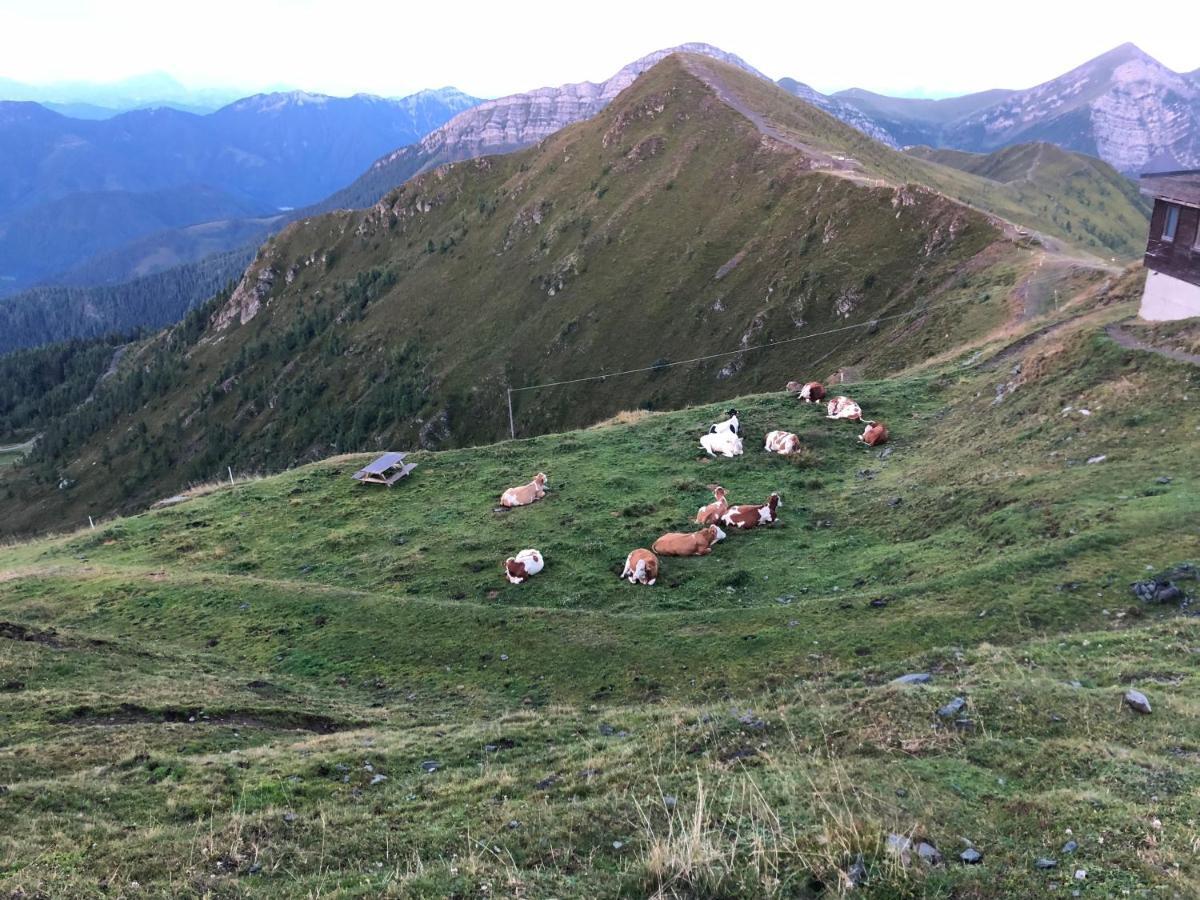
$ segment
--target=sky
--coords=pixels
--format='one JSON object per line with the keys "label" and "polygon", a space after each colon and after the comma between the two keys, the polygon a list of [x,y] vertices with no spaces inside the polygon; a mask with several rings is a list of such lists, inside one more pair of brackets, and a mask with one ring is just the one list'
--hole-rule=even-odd
{"label": "sky", "polygon": [[772,78],[791,76],[826,93],[853,86],[903,96],[946,96],[997,87],[1023,88],[1045,81],[1128,40],[1176,71],[1200,69],[1200,44],[1192,27],[1164,27],[1163,23],[1200,23],[1200,6],[1193,0],[1158,0],[1153,5],[1067,0],[1009,0],[985,5],[968,0],[812,2],[609,0],[584,4],[530,0],[430,3],[405,0],[70,0],[0,0],[0,77],[35,83],[75,80],[105,82],[150,72],[166,72],[190,87],[231,87],[249,93],[268,87],[289,86],[338,96],[361,92],[400,97],[423,88],[453,85],[476,96],[494,97],[547,85],[606,78],[626,63],[653,50],[690,41],[705,41],[737,54]]}

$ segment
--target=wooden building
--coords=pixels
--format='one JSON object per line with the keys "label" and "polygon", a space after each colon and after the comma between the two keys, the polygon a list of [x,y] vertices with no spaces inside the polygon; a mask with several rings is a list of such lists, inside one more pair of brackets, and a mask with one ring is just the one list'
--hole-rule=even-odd
{"label": "wooden building", "polygon": [[1141,193],[1154,199],[1148,244],[1144,260],[1147,278],[1140,309],[1140,317],[1147,320],[1170,320],[1200,316],[1200,170],[1192,170],[1141,175]]}

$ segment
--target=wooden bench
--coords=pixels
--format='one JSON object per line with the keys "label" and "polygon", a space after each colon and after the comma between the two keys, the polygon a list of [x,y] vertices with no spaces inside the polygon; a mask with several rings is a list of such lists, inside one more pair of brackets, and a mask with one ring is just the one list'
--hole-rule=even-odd
{"label": "wooden bench", "polygon": [[417,465],[404,463],[406,454],[401,452],[390,452],[381,456],[354,474],[353,478],[364,484],[382,484],[390,487],[413,471]]}

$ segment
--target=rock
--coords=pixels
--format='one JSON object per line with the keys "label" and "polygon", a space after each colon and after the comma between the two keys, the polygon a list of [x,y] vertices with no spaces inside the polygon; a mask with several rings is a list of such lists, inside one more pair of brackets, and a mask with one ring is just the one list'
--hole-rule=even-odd
{"label": "rock", "polygon": [[377,785],[387,780],[388,776],[381,774],[377,774],[372,777],[370,784],[373,785]]}
{"label": "rock", "polygon": [[893,679],[891,683],[896,684],[923,684],[928,683],[932,680],[932,675],[928,673],[910,673]]}
{"label": "rock", "polygon": [[1156,482],[1159,484],[1166,485],[1172,483],[1172,478],[1168,476],[1161,476],[1156,479]]}
{"label": "rock", "polygon": [[293,823],[298,819],[297,815],[293,812],[289,811],[289,812],[284,813],[282,817],[284,822],[289,823]]}
{"label": "rock", "polygon": [[776,598],[776,602],[782,605],[788,605],[793,602],[797,598],[793,595],[785,595]]}
{"label": "rock", "polygon": [[863,855],[859,853],[846,873],[848,882],[851,887],[857,887],[866,884],[868,878],[868,874]]}
{"label": "rock", "polygon": [[972,719],[968,718],[959,718],[954,720],[954,727],[961,731],[970,731],[974,729],[974,723]]}
{"label": "rock", "polygon": [[874,608],[883,608],[887,606],[891,599],[890,597],[880,597],[872,599],[869,603],[869,605]]}
{"label": "rock", "polygon": [[894,833],[888,835],[886,845],[886,849],[891,853],[898,857],[902,865],[906,866],[910,864],[911,860],[911,840],[906,836]]}
{"label": "rock", "polygon": [[506,654],[501,654],[499,658],[500,658],[501,661],[508,661],[510,657]]}
{"label": "rock", "polygon": [[578,777],[586,781],[589,781],[601,774],[601,770],[593,768],[589,768],[583,770],[578,773]]}
{"label": "rock", "polygon": [[421,768],[427,773],[433,773],[437,771],[441,768],[440,762],[433,760],[426,760],[421,763]]}
{"label": "rock", "polygon": [[507,827],[511,830],[515,830],[521,827],[521,821],[513,819],[507,823]]}
{"label": "rock", "polygon": [[498,746],[494,744],[486,744],[484,748],[485,753],[494,753],[498,751]]}
{"label": "rock", "polygon": [[673,795],[665,795],[663,798],[664,807],[668,810],[674,810],[677,805],[677,798]]}
{"label": "rock", "polygon": [[881,451],[878,455],[878,459],[884,460],[888,459],[892,454],[894,448],[888,447]]}
{"label": "rock", "polygon": [[620,850],[624,845],[623,841],[616,840],[612,842],[612,846],[614,850]]}
{"label": "rock", "polygon": [[735,709],[735,714],[738,722],[745,728],[752,730],[764,730],[767,726],[765,721],[754,714],[752,710],[747,710],[738,716]]}
{"label": "rock", "polygon": [[891,498],[887,501],[887,505],[891,508],[895,508],[899,506],[903,503],[903,498],[899,496],[896,496]]}
{"label": "rock", "polygon": [[918,856],[926,865],[935,866],[942,864],[942,855],[935,846],[925,840],[918,844],[917,850]]}
{"label": "rock", "polygon": [[966,707],[966,699],[960,696],[954,698],[948,703],[937,710],[937,715],[942,718],[953,718]]}
{"label": "rock", "polygon": [[1035,865],[1038,869],[1049,870],[1057,867],[1058,864],[1056,860],[1049,858],[1043,858],[1045,857],[1036,859]]}
{"label": "rock", "polygon": [[1087,873],[1086,869],[1077,869],[1074,873],[1074,878],[1081,881],[1086,879]]}
{"label": "rock", "polygon": [[895,797],[902,799],[907,798],[908,794],[907,789],[899,788],[895,790]]}
{"label": "rock", "polygon": [[960,859],[964,864],[971,865],[981,864],[984,855],[974,848],[968,848],[960,854]]}
{"label": "rock", "polygon": [[555,785],[558,780],[557,776],[551,775],[538,782],[535,786],[539,790],[546,790]]}
{"label": "rock", "polygon": [[1138,691],[1132,689],[1127,691],[1124,697],[1124,702],[1132,709],[1137,712],[1144,714],[1149,714],[1152,710],[1150,702],[1144,694]]}
{"label": "rock", "polygon": [[609,724],[605,723],[601,723],[598,727],[599,733],[603,736],[612,736],[615,732],[615,728]]}
{"label": "rock", "polygon": [[1078,848],[1077,842],[1073,840],[1068,840],[1063,846],[1061,850],[1062,854],[1073,854]]}
{"label": "rock", "polygon": [[1101,463],[1107,459],[1107,457],[1104,453],[1096,456],[1090,457],[1086,461],[1089,465]]}

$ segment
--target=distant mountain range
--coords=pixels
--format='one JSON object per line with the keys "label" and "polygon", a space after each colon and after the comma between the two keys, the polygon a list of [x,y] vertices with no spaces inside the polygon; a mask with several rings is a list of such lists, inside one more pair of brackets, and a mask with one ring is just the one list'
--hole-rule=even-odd
{"label": "distant mountain range", "polygon": [[893,98],[855,89],[810,99],[837,117],[894,146],[918,145],[984,152],[1019,143],[1042,141],[1101,158],[1123,173],[1134,175],[1142,171],[1200,167],[1200,77],[1197,72],[1179,73],[1173,71],[1128,42],[1046,83],[1021,91],[996,90],[940,100]]}
{"label": "distant mountain range", "polygon": [[[768,80],[745,60],[710,45],[685,43],[635,60],[607,80],[548,87],[480,103],[450,88],[393,101],[367,96],[339,99],[295,92],[246,97],[206,117],[166,110],[129,113],[100,123],[68,119],[32,104],[0,103],[0,296],[38,282],[71,285],[77,298],[93,284],[105,287],[95,298],[96,319],[128,324],[128,317],[109,306],[120,304],[121,284],[130,280],[135,297],[145,296],[144,278],[180,265],[196,272],[206,254],[215,254],[222,272],[284,224],[335,209],[368,207],[411,177],[450,162],[522,149],[598,113],[640,74],[674,51],[711,57]],[[1044,85],[1022,91],[996,90],[940,100],[893,98],[855,89],[827,96],[792,78],[779,79],[778,86],[891,148],[923,145],[983,153],[1029,142],[1049,143],[1097,157],[1129,175],[1144,167],[1173,168],[1200,166],[1200,94],[1196,73],[1176,74],[1128,43]],[[1107,254],[1130,252],[1129,222],[1109,223],[1057,203],[1043,209],[1038,227]],[[1028,210],[1031,196],[1048,190],[1051,173],[1080,171],[1082,163],[1050,159],[1043,153],[1016,157],[1043,162],[1024,183],[1004,184],[994,208]],[[164,296],[164,306],[182,312],[194,293]],[[121,221],[103,228],[77,224],[105,222],[103,209],[121,210]],[[44,303],[51,294],[41,291],[13,298],[23,305]],[[209,219],[185,221],[207,203]],[[23,321],[42,321],[26,309]]]}
{"label": "distant mountain range", "polygon": [[[138,109],[165,107],[200,114],[212,112],[248,95],[246,91],[229,88],[190,88],[163,72],[153,72],[112,82],[69,81],[46,84],[32,84],[0,77],[0,100],[37,102],[65,115],[91,119],[109,118],[122,112]],[[285,92],[291,89],[281,85],[271,89],[275,92]]]}
{"label": "distant mountain range", "polygon": [[[100,121],[74,120],[29,102],[0,102],[0,291],[12,291],[44,281],[53,281],[97,255],[106,255],[165,230],[235,219],[276,217],[281,210],[312,204],[350,182],[384,151],[413,141],[478,100],[450,88],[395,100],[363,95],[343,99],[298,92],[250,96],[204,117],[171,109],[139,110]],[[181,254],[145,254],[117,278],[131,277],[197,258],[198,252],[230,249],[229,245],[211,246],[211,240]],[[240,227],[227,230],[239,244],[266,234],[265,222],[257,230]],[[176,234],[167,243],[181,244]]]}

